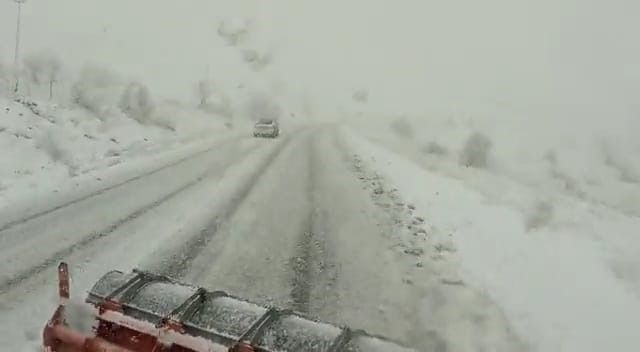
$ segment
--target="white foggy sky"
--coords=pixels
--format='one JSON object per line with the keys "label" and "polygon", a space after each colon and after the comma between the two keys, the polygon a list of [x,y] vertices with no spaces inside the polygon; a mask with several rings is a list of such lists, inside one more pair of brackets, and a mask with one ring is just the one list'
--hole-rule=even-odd
{"label": "white foggy sky", "polygon": [[[227,47],[216,35],[217,24],[224,18],[245,16],[254,19],[258,35],[253,39],[261,48],[274,48],[274,66],[259,77],[264,82],[281,81],[292,96],[306,91],[330,105],[347,101],[353,89],[363,86],[371,91],[371,109],[391,111],[419,111],[430,105],[465,104],[493,101],[525,106],[555,104],[575,106],[602,105],[638,112],[638,95],[640,91],[640,22],[636,20],[640,5],[634,0],[521,0],[459,0],[439,1],[417,0],[256,0],[252,1],[188,0],[31,0],[24,6],[23,53],[46,47],[54,48],[68,65],[79,67],[86,62],[102,63],[121,73],[147,82],[155,95],[188,99],[192,94],[191,83],[206,74],[206,67],[210,63],[212,77],[227,86],[256,79],[240,62],[237,53]],[[0,2],[0,56],[6,63],[12,61],[15,24],[15,5],[9,0]]]}

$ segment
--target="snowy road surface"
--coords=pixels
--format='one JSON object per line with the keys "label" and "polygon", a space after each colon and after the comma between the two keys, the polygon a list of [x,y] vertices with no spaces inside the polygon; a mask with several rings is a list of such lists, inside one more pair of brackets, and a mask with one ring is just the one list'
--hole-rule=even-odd
{"label": "snowy road surface", "polygon": [[105,272],[114,269],[127,271],[135,267],[156,271],[211,289],[222,290],[254,301],[294,308],[314,317],[380,334],[426,351],[518,351],[526,349],[514,334],[499,308],[485,295],[464,284],[456,275],[455,256],[444,248],[433,250],[429,242],[424,218],[413,214],[413,206],[405,203],[397,194],[378,185],[375,171],[364,169],[345,141],[347,135],[331,125],[298,130],[277,140],[242,138],[224,140],[205,151],[166,165],[158,165],[129,180],[63,204],[50,204],[50,211],[7,220],[0,213],[0,256],[4,265],[0,275],[0,340],[13,351],[35,351],[39,345],[41,328],[55,305],[55,265],[62,260],[69,262],[72,268],[74,296],[79,297]]}

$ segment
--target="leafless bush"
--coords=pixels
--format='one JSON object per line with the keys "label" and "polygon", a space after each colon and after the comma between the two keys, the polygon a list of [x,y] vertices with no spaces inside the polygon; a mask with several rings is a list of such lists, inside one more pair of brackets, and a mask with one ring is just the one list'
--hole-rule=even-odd
{"label": "leafless bush", "polygon": [[367,102],[369,97],[369,92],[365,89],[358,89],[353,93],[352,98],[355,102],[363,104]]}
{"label": "leafless bush", "polygon": [[438,142],[431,141],[422,149],[424,153],[442,156],[444,156],[448,154],[448,152],[447,148],[437,143]]}
{"label": "leafless bush", "polygon": [[50,133],[47,133],[38,138],[36,146],[46,154],[47,154],[52,161],[56,162],[61,163],[67,167],[70,176],[75,176],[77,172],[77,164],[76,166],[73,160],[73,157],[69,151],[64,149],[60,141],[56,140],[55,136]]}
{"label": "leafless bush", "polygon": [[551,166],[557,166],[557,153],[553,150],[548,150],[545,154],[543,158],[549,162]]}
{"label": "leafless bush", "polygon": [[482,168],[487,168],[488,157],[492,146],[491,140],[485,135],[476,131],[468,138],[464,147],[460,155],[460,164],[467,167]]}
{"label": "leafless bush", "polygon": [[208,103],[208,101],[211,96],[213,92],[213,83],[208,80],[201,80],[196,83],[195,88],[195,92],[199,103],[198,103],[200,107],[205,107]]}
{"label": "leafless bush", "polygon": [[208,112],[222,116],[228,118],[232,118],[234,114],[233,108],[230,99],[226,95],[220,92],[212,96],[209,102],[204,109]]}
{"label": "leafless bush", "polygon": [[173,132],[177,131],[177,121],[174,120],[174,118],[165,115],[164,117],[154,119],[154,124],[158,126],[159,127],[164,128]]}
{"label": "leafless bush", "polygon": [[72,101],[79,106],[91,111],[99,117],[104,118],[110,108],[115,107],[119,88],[119,81],[115,74],[105,68],[93,67],[85,67],[82,71],[79,78],[74,84],[71,89]]}
{"label": "leafless bush", "polygon": [[62,67],[61,61],[53,51],[49,50],[43,50],[27,55],[24,60],[25,69],[30,82],[38,85],[45,84],[48,86],[49,92],[49,98],[53,99],[53,92],[54,84],[58,81]]}
{"label": "leafless bush", "polygon": [[222,21],[218,27],[217,34],[222,38],[229,44],[235,46],[237,45],[248,35],[249,31],[248,21],[244,19],[227,19],[229,20]]}
{"label": "leafless bush", "polygon": [[409,121],[402,117],[394,119],[391,123],[390,127],[399,137],[413,139],[414,137],[414,132],[413,127]]}
{"label": "leafless bush", "polygon": [[550,169],[550,173],[552,178],[559,182],[563,189],[579,198],[586,199],[587,193],[581,189],[578,180],[577,180],[566,173],[562,171],[560,162],[559,164],[557,153],[552,150],[548,150],[544,157],[549,163]]}
{"label": "leafless bush", "polygon": [[148,121],[153,124],[159,127],[164,128],[171,131],[176,131],[178,126],[179,111],[183,108],[180,104],[160,104],[154,108],[150,116]]}
{"label": "leafless bush", "polygon": [[553,205],[548,201],[538,201],[533,208],[532,208],[527,216],[525,225],[527,230],[539,229],[545,226],[549,225],[553,217]]}
{"label": "leafless bush", "polygon": [[619,175],[620,181],[628,183],[633,183],[637,184],[640,183],[640,173],[633,166],[633,164],[626,160],[622,153],[616,153],[612,148],[607,145],[602,145],[601,147],[604,159],[604,164],[615,170]]}
{"label": "leafless bush", "polygon": [[54,139],[51,135],[47,133],[37,140],[37,146],[45,152],[52,160],[56,162],[61,161],[67,159],[67,154]]}
{"label": "leafless bush", "polygon": [[202,80],[196,83],[196,95],[199,102],[199,108],[205,111],[229,118],[231,118],[234,113],[231,101],[225,93],[211,81],[207,80]]}
{"label": "leafless bush", "polygon": [[242,55],[243,61],[251,67],[255,71],[259,71],[271,64],[272,60],[272,53],[267,51],[268,52],[260,52],[254,49],[242,49]]}
{"label": "leafless bush", "polygon": [[122,111],[130,117],[142,123],[148,122],[149,117],[153,109],[153,105],[148,88],[144,85],[140,83],[132,82],[125,89],[122,95],[119,106]]}
{"label": "leafless bush", "polygon": [[11,76],[8,68],[1,63],[0,64],[0,96],[5,95],[10,91],[11,80]]}

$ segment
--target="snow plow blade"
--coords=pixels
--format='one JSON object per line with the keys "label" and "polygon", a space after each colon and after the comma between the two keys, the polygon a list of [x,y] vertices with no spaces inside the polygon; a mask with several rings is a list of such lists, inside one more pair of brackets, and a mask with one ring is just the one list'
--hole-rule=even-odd
{"label": "snow plow blade", "polygon": [[43,336],[44,351],[49,352],[244,352],[250,351],[263,352],[317,351],[338,352],[379,351],[404,352],[414,351],[389,340],[358,331],[313,320],[293,311],[261,306],[229,295],[221,291],[209,291],[177,282],[167,277],[136,270],[130,273],[111,271],[98,280],[90,291],[86,300],[90,308],[91,328],[89,332],[84,333],[67,318],[67,302],[69,298],[69,272],[66,264],[62,263],[58,268],[60,304],[44,329]]}

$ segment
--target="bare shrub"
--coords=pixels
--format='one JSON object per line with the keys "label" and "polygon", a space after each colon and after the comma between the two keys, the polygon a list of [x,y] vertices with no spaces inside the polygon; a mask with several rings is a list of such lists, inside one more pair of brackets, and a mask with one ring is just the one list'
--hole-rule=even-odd
{"label": "bare shrub", "polygon": [[104,68],[88,66],[84,68],[81,72],[79,79],[75,82],[71,89],[72,101],[79,106],[84,108],[90,111],[99,117],[103,119],[110,108],[115,107],[119,89],[120,89],[119,80],[115,74]]}
{"label": "bare shrub", "polygon": [[147,123],[153,110],[153,103],[148,88],[144,85],[140,83],[132,82],[125,89],[121,97],[119,107],[125,114],[141,123]]}
{"label": "bare shrub", "polygon": [[614,149],[607,145],[602,145],[601,147],[603,154],[604,160],[604,164],[613,169],[618,173],[620,181],[628,183],[640,184],[640,173],[633,167],[633,163],[629,162],[624,155],[620,152],[616,153]]}
{"label": "bare shrub", "polygon": [[205,111],[222,116],[228,118],[233,118],[234,113],[230,98],[221,92],[216,92],[211,98],[208,103],[204,109]]}
{"label": "bare shrub", "polygon": [[220,37],[226,41],[230,45],[235,46],[239,44],[240,42],[246,38],[249,32],[249,24],[247,20],[238,18],[234,18],[232,19],[228,19],[223,21],[219,24],[217,32]]}
{"label": "bare shrub", "polygon": [[31,83],[38,85],[45,84],[48,86],[49,94],[49,99],[53,99],[53,94],[54,84],[58,81],[62,67],[62,62],[54,52],[50,50],[44,50],[27,55],[25,59],[23,59],[27,76]]}
{"label": "bare shrub", "polygon": [[195,91],[198,102],[199,107],[205,107],[208,103],[209,99],[213,92],[213,83],[208,80],[201,80],[196,83],[195,87]]}
{"label": "bare shrub", "polygon": [[199,108],[205,111],[229,118],[233,117],[234,113],[231,101],[225,93],[210,80],[202,80],[197,82],[195,90],[197,98],[199,102]]}
{"label": "bare shrub", "polygon": [[58,162],[63,160],[67,158],[67,153],[59,145],[53,138],[50,134],[47,133],[37,140],[37,147],[43,150],[53,161]]}
{"label": "bare shrub", "polygon": [[365,89],[358,89],[353,93],[352,98],[355,102],[363,104],[367,102],[368,102],[369,96],[369,92]]}
{"label": "bare shrub", "polygon": [[444,156],[448,155],[448,151],[447,148],[441,145],[434,141],[430,141],[422,150],[423,152],[429,154],[435,155]]}
{"label": "bare shrub", "polygon": [[70,152],[62,147],[62,143],[56,139],[54,135],[50,133],[46,133],[41,136],[37,141],[36,146],[44,152],[53,161],[65,165],[67,168],[70,176],[74,176],[77,174],[78,166],[74,163],[73,158]]}
{"label": "bare shrub", "polygon": [[242,57],[244,62],[248,65],[255,71],[259,71],[270,65],[272,62],[273,57],[273,53],[269,51],[261,52],[257,50],[253,49],[243,49],[242,52]]}
{"label": "bare shrub", "polygon": [[578,180],[577,180],[561,170],[561,165],[558,160],[558,156],[556,152],[552,150],[548,150],[544,157],[548,161],[550,168],[550,172],[551,176],[554,180],[558,181],[564,190],[580,198],[584,199],[587,197],[587,193],[581,189]]}
{"label": "bare shrub", "polygon": [[460,155],[460,164],[467,167],[482,168],[486,168],[487,166],[489,153],[492,146],[491,140],[485,135],[479,132],[475,132],[468,138],[464,147]]}
{"label": "bare shrub", "polygon": [[174,132],[178,129],[178,120],[179,112],[182,107],[178,104],[170,104],[160,104],[154,108],[149,118],[148,122],[154,125],[168,130]]}
{"label": "bare shrub", "polygon": [[535,205],[531,210],[527,216],[525,225],[527,230],[532,230],[541,228],[549,225],[553,217],[553,205],[548,201],[538,201]]}
{"label": "bare shrub", "polygon": [[392,120],[390,127],[399,137],[413,139],[414,137],[414,132],[413,127],[409,121],[402,117]]}
{"label": "bare shrub", "polygon": [[0,62],[0,96],[5,95],[10,92],[11,78],[10,70]]}

